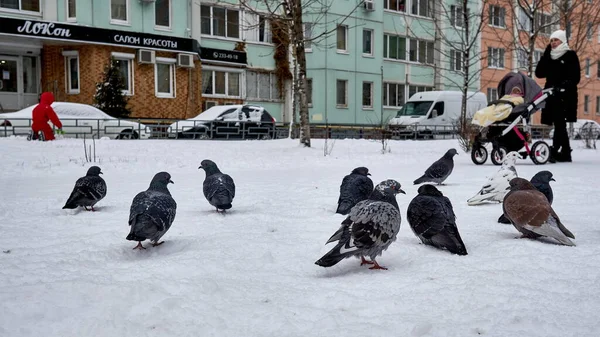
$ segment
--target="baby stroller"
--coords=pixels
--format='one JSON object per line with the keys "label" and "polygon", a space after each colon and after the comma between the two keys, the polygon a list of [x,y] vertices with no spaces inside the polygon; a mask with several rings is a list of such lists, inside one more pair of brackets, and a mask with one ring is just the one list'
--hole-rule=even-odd
{"label": "baby stroller", "polygon": [[[534,80],[521,73],[510,72],[504,76],[498,85],[498,95],[502,97],[510,92],[511,88],[507,88],[507,82],[518,80],[523,91],[523,103],[516,105],[512,102],[507,100],[498,100],[489,102],[487,106],[498,104],[511,104],[510,114],[505,119],[493,121],[489,126],[483,127],[475,137],[471,153],[471,160],[478,165],[482,165],[487,161],[488,151],[484,144],[492,143],[491,160],[495,165],[501,165],[506,154],[513,151],[519,152],[523,160],[529,157],[536,164],[545,164],[550,156],[550,147],[545,141],[538,141],[532,143],[529,121],[532,114],[544,107],[546,99],[553,94],[553,88],[543,90]],[[522,127],[516,126],[522,122]],[[473,124],[476,124],[474,119]]]}

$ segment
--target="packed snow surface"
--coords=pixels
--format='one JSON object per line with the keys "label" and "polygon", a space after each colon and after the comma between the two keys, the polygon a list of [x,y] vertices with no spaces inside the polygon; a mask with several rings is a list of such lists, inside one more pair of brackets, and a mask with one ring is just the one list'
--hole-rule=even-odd
{"label": "packed snow surface", "polygon": [[[598,220],[600,154],[576,144],[572,163],[536,166],[529,160],[518,160],[516,168],[519,176],[529,179],[541,169],[554,172],[554,209],[576,237],[576,247],[559,246],[550,240],[523,240],[513,226],[496,223],[502,211],[500,203],[468,207],[466,201],[500,168],[489,163],[476,167],[465,152],[459,151],[453,173],[439,189],[453,202],[459,229],[470,255],[457,256],[420,244],[406,221],[406,208],[419,187],[411,183],[450,148],[459,146],[456,140],[390,142],[391,153],[381,154],[381,143],[365,140],[340,140],[327,144],[332,154],[324,156],[324,140],[313,140],[313,148],[302,148],[296,140],[256,141],[188,141],[182,140],[96,141],[96,165],[100,166],[108,186],[107,196],[96,205],[97,212],[61,210],[75,182],[93,163],[85,163],[82,140],[66,139],[50,142],[29,142],[22,138],[0,138],[0,336],[444,336],[598,336],[600,332],[600,228]],[[377,261],[388,270],[370,270],[351,257],[328,269],[313,264],[334,245],[323,245],[345,218],[335,213],[341,179],[357,166],[368,166],[375,184],[389,177],[400,182],[407,194],[396,196],[404,219],[397,239]],[[178,205],[176,218],[162,245],[154,248],[146,242],[147,250],[131,250],[137,243],[127,241],[129,208],[133,197],[148,186],[155,173],[167,170],[175,183],[168,186]],[[237,189],[232,209],[225,215],[218,214],[201,193],[205,173],[198,168],[202,159],[210,159],[235,180]]]}

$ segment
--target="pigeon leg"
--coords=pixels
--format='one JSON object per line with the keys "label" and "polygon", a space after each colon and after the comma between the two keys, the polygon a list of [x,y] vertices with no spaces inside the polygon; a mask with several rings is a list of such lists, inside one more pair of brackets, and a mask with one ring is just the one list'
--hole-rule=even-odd
{"label": "pigeon leg", "polygon": [[96,211],[92,205],[91,207],[91,211],[94,212]]}
{"label": "pigeon leg", "polygon": [[154,242],[152,245],[155,247],[160,245],[164,243],[166,241],[162,241],[160,242]]}
{"label": "pigeon leg", "polygon": [[147,248],[143,247],[141,241],[139,241],[137,246],[134,247],[133,250],[138,249],[145,249]]}
{"label": "pigeon leg", "polygon": [[361,256],[361,266],[367,264],[372,265],[370,264],[375,264],[375,262],[369,261],[364,258],[364,256]]}
{"label": "pigeon leg", "polygon": [[382,270],[388,270],[388,268],[384,267],[379,265],[376,260],[373,259],[374,266],[373,266],[368,269],[375,270],[377,269]]}
{"label": "pigeon leg", "polygon": [[88,211],[90,210],[86,207],[88,206],[83,206],[86,211]]}

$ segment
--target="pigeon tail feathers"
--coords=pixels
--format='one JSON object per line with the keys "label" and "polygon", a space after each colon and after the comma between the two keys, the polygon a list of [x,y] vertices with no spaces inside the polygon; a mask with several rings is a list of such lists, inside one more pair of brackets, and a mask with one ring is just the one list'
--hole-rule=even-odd
{"label": "pigeon tail feathers", "polygon": [[338,244],[322,257],[314,263],[323,267],[330,267],[338,263],[347,257],[355,255],[360,249],[354,246],[350,245],[351,234],[350,231],[350,227],[346,225],[342,225],[338,231],[329,239],[327,243],[334,242],[334,238],[339,238]]}
{"label": "pigeon tail feathers", "polygon": [[414,181],[414,185],[420,184],[424,182],[428,182],[429,181],[427,175],[424,175]]}
{"label": "pigeon tail feathers", "polygon": [[354,205],[353,202],[352,202],[348,200],[343,200],[339,202],[338,207],[336,211],[336,213],[344,215],[350,214],[349,213],[351,209]]}
{"label": "pigeon tail feathers", "polygon": [[509,224],[511,224],[510,220],[503,214],[498,218],[498,223]]}
{"label": "pigeon tail feathers", "polygon": [[65,204],[62,209],[74,209],[80,206],[78,204],[79,199],[83,197],[84,196],[80,191],[76,189],[71,195]]}
{"label": "pigeon tail feathers", "polygon": [[[552,216],[550,216],[546,222],[539,226],[524,225],[523,227],[528,230],[540,235],[556,239],[559,242],[564,245],[571,246],[576,246],[569,238],[569,233],[571,237],[573,234],[569,231],[561,224]],[[563,227],[568,233],[563,233]]]}
{"label": "pigeon tail feathers", "polygon": [[450,252],[454,254],[461,255],[468,255],[467,250],[464,244],[460,235],[457,231],[450,231],[435,235],[430,238],[432,245],[442,249],[446,249]]}

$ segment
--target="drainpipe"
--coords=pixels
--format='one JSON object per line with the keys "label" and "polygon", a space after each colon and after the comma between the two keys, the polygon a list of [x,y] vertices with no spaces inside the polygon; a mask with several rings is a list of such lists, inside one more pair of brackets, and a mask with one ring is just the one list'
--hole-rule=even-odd
{"label": "drainpipe", "polygon": [[91,0],[91,24],[94,28],[95,25],[94,24],[94,0]]}

